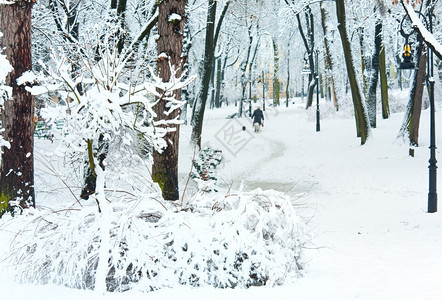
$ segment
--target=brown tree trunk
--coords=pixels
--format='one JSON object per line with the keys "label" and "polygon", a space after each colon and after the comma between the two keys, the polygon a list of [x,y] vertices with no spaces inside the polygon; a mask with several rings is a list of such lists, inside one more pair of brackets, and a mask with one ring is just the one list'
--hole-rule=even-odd
{"label": "brown tree trunk", "polygon": [[323,2],[321,0],[320,4],[321,14],[321,23],[323,28],[324,42],[326,54],[326,66],[328,70],[330,82],[331,93],[332,101],[337,112],[339,108],[339,107],[336,95],[334,80],[333,73],[333,64],[331,59],[331,55],[330,46],[327,36],[326,15],[326,14],[325,10],[323,6]]}
{"label": "brown tree trunk", "polygon": [[[159,4],[158,29],[157,50],[159,55],[163,53],[167,54],[167,58],[163,59],[163,56],[157,60],[157,68],[159,75],[165,83],[170,80],[171,73],[168,62],[170,62],[173,68],[179,68],[177,76],[180,76],[182,71],[182,63],[181,56],[182,52],[183,32],[185,20],[185,0],[164,0]],[[157,182],[162,190],[163,197],[167,200],[175,200],[179,199],[178,177],[178,160],[179,138],[179,125],[168,126],[175,130],[166,134],[165,139],[168,143],[168,147],[161,153],[154,151],[153,156],[152,177],[155,182]],[[173,119],[180,115],[179,109],[168,115],[164,114],[167,110],[168,101],[161,99],[155,107],[155,111],[157,115],[155,121],[162,120]],[[181,100],[181,91],[177,90],[174,95],[177,100]],[[180,16],[181,20],[175,18],[169,19],[171,14],[176,14]]]}
{"label": "brown tree trunk", "polygon": [[194,105],[191,123],[192,125],[192,140],[201,150],[201,138],[205,109],[209,90],[213,64],[212,64],[214,56],[214,32],[215,28],[216,6],[217,1],[209,0],[208,3],[208,8],[206,26],[205,48],[203,66],[201,78],[201,86],[196,101]]}
{"label": "brown tree trunk", "polygon": [[385,48],[384,46],[382,42],[380,51],[379,62],[380,73],[381,91],[382,113],[383,120],[389,118],[390,113],[388,97],[388,81],[387,77],[386,54]]}
{"label": "brown tree trunk", "polygon": [[424,90],[426,71],[426,66],[427,58],[424,43],[420,42],[417,48],[416,58],[418,63],[418,69],[415,71],[413,79],[412,87],[410,91],[409,100],[405,117],[403,124],[399,133],[399,136],[404,136],[408,133],[409,142],[411,146],[418,146],[419,130],[420,119],[422,107],[422,99]]}
{"label": "brown tree trunk", "polygon": [[17,201],[23,208],[35,206],[34,179],[33,133],[34,127],[34,100],[31,94],[25,90],[25,86],[18,86],[16,80],[25,72],[31,69],[32,65],[31,58],[31,13],[32,3],[22,1],[7,5],[1,5],[1,31],[4,35],[1,39],[1,45],[7,58],[14,69],[6,76],[6,85],[12,86],[12,95],[5,99],[2,116],[3,131],[3,139],[10,143],[10,148],[2,147],[0,191],[0,212],[5,209],[11,209],[10,201]]}
{"label": "brown tree trunk", "polygon": [[336,7],[338,23],[338,29],[340,33],[344,54],[348,77],[351,89],[353,104],[354,105],[357,134],[361,139],[361,144],[365,144],[369,133],[369,122],[365,106],[362,100],[362,96],[357,81],[356,76],[356,72],[354,67],[350,43],[347,33],[346,27],[345,0],[336,0]]}

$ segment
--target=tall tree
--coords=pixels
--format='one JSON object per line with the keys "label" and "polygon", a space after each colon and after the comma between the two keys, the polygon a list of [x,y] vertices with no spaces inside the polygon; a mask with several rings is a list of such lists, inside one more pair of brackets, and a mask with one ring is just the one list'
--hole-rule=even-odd
{"label": "tall tree", "polygon": [[35,206],[33,133],[34,127],[34,99],[30,93],[26,91],[25,86],[17,84],[17,79],[25,72],[31,69],[32,65],[31,54],[31,10],[33,3],[29,1],[17,1],[12,4],[4,4],[0,5],[1,13],[1,31],[4,35],[1,39],[1,45],[6,56],[13,68],[6,78],[5,84],[12,87],[12,94],[5,100],[2,115],[3,139],[9,143],[11,147],[2,147],[2,153],[0,183],[0,212],[11,208],[11,201],[17,201],[22,208]]}
{"label": "tall tree", "polygon": [[241,73],[240,77],[241,87],[241,97],[239,105],[239,109],[238,113],[239,117],[242,117],[243,111],[243,104],[245,100],[246,96],[247,79],[246,75],[246,71],[247,67],[249,64],[250,56],[253,42],[252,27],[252,22],[248,27],[248,45],[246,55],[241,63],[240,68]]}
{"label": "tall tree", "polygon": [[332,71],[333,71],[333,65],[331,57],[330,45],[329,40],[327,36],[327,32],[328,32],[326,24],[327,23],[326,18],[326,12],[324,7],[323,6],[323,1],[320,2],[321,16],[321,23],[323,30],[324,42],[326,58],[326,68],[328,71],[330,82],[330,89],[332,100],[336,110],[340,109],[339,108],[337,98],[336,96],[335,83]]}
{"label": "tall tree", "polygon": [[[157,48],[158,54],[157,67],[159,75],[164,82],[168,82],[171,77],[170,65],[177,70],[176,76],[180,76],[182,72],[182,62],[183,32],[185,20],[185,12],[186,0],[162,0],[158,7],[158,31]],[[157,182],[162,190],[163,197],[167,200],[179,200],[178,173],[179,128],[179,124],[177,124],[165,135],[165,140],[168,141],[168,147],[164,149],[161,153],[154,151],[153,156],[152,177],[155,182]],[[180,113],[179,109],[174,110],[171,114],[167,114],[169,102],[165,99],[159,99],[159,103],[155,107],[156,116],[155,121],[167,119],[172,120],[179,117]],[[177,100],[181,100],[181,90],[175,90],[174,95]]]}
{"label": "tall tree", "polygon": [[306,109],[312,106],[313,100],[313,94],[317,83],[318,85],[317,79],[314,75],[315,71],[315,65],[313,57],[314,49],[314,28],[313,15],[310,6],[307,6],[306,9],[305,14],[307,33],[307,35],[304,33],[299,13],[296,14],[298,24],[298,28],[305,46],[308,57],[308,62],[310,69],[309,79],[307,100],[306,105]]}
{"label": "tall tree", "polygon": [[369,133],[369,123],[364,102],[362,101],[362,97],[357,80],[352,55],[350,43],[348,36],[346,26],[345,0],[336,0],[336,9],[338,21],[338,29],[340,33],[344,54],[348,77],[350,84],[355,115],[357,134],[361,139],[361,144],[365,144]]}
{"label": "tall tree", "polygon": [[415,61],[417,61],[418,70],[415,70],[412,83],[411,88],[409,95],[409,100],[406,111],[404,120],[398,136],[402,136],[403,137],[408,136],[410,146],[418,146],[419,131],[419,127],[422,107],[422,100],[425,82],[426,68],[427,57],[425,49],[425,46],[421,40],[417,48],[417,52],[415,56]]}
{"label": "tall tree", "polygon": [[273,105],[275,106],[279,106],[280,102],[280,94],[279,73],[279,50],[277,41],[275,37],[272,38],[273,52]]}
{"label": "tall tree", "polygon": [[371,74],[369,79],[369,83],[367,97],[367,107],[369,116],[370,124],[371,128],[376,128],[376,104],[377,100],[376,93],[378,84],[379,74],[379,61],[381,46],[382,22],[379,18],[376,21],[375,29],[374,50],[372,54],[371,69]]}
{"label": "tall tree", "polygon": [[206,25],[206,35],[202,78],[202,82],[197,101],[194,105],[194,112],[192,116],[192,141],[197,144],[200,149],[201,145],[201,138],[203,121],[205,108],[208,96],[208,92],[210,84],[210,80],[212,75],[212,71],[214,54],[214,36],[215,28],[216,6],[217,1],[212,0],[208,0],[208,9]]}
{"label": "tall tree", "polygon": [[379,67],[380,75],[381,93],[382,111],[382,115],[383,119],[387,119],[389,117],[390,113],[388,95],[388,85],[387,74],[386,55],[386,51],[383,43],[381,43],[381,47],[379,57]]}
{"label": "tall tree", "polygon": [[227,1],[225,4],[215,29],[215,25],[217,1],[209,0],[208,5],[208,10],[206,24],[206,34],[202,75],[202,80],[196,103],[194,104],[191,123],[193,127],[192,132],[192,141],[201,147],[201,138],[204,115],[208,94],[210,84],[210,80],[213,76],[215,50],[220,33],[221,27],[231,1]]}

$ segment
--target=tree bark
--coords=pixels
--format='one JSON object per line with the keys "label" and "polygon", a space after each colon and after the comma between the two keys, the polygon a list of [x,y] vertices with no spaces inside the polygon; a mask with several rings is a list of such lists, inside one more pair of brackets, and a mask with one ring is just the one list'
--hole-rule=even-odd
{"label": "tree bark", "polygon": [[208,5],[208,9],[206,25],[206,31],[205,50],[203,67],[202,76],[202,82],[200,90],[195,104],[194,111],[192,118],[192,141],[201,149],[201,138],[202,130],[205,108],[208,96],[208,92],[209,88],[212,70],[212,63],[214,56],[214,35],[216,12],[216,4],[217,2],[213,0],[209,0]]}
{"label": "tree bark", "polygon": [[371,73],[368,90],[367,97],[367,106],[370,123],[371,128],[376,128],[376,105],[377,100],[376,93],[378,84],[379,74],[379,61],[381,45],[382,24],[381,20],[378,19],[375,26],[375,36],[374,43],[375,47],[372,56],[371,69]]}
{"label": "tree bark", "polygon": [[221,103],[220,101],[221,97],[221,93],[222,75],[222,68],[221,70],[222,64],[221,57],[218,57],[216,63],[216,86],[215,91],[216,89],[215,96],[215,106],[216,108],[220,108],[221,107]]}
{"label": "tree bark", "polygon": [[361,69],[363,88],[363,92],[366,97],[367,95],[367,89],[368,91],[367,84],[367,80],[365,75],[366,69],[366,63],[364,49],[365,51],[364,42],[364,28],[359,26],[358,31],[360,47],[361,65]]}
{"label": "tree bark", "polygon": [[352,96],[353,103],[355,112],[355,117],[358,136],[361,138],[361,145],[365,144],[369,133],[368,118],[366,113],[366,109],[362,99],[361,93],[358,85],[355,72],[350,44],[346,29],[346,23],[345,4],[344,0],[336,0],[336,6],[338,22],[338,29],[340,33],[344,54],[346,65],[348,77],[350,84]]}
{"label": "tree bark", "polygon": [[12,87],[12,94],[5,101],[2,115],[3,139],[10,143],[10,148],[2,147],[2,152],[0,183],[0,214],[6,210],[11,209],[10,201],[17,201],[22,208],[35,206],[33,133],[34,129],[34,99],[30,93],[25,90],[25,85],[18,86],[16,80],[25,72],[31,69],[32,65],[31,52],[31,13],[32,3],[22,1],[7,5],[1,5],[1,31],[4,35],[1,39],[1,45],[6,56],[13,68],[6,78],[5,84]]}
{"label": "tree bark", "polygon": [[299,15],[299,14],[296,15],[298,26],[298,28],[305,46],[308,57],[308,61],[310,69],[309,79],[307,100],[306,105],[306,109],[312,106],[313,100],[313,95],[315,87],[317,83],[316,79],[312,76],[315,72],[315,65],[313,57],[314,47],[314,32],[313,15],[309,6],[307,6],[306,15],[307,37],[304,33]]}
{"label": "tree bark", "polygon": [[399,136],[404,136],[408,133],[409,142],[411,146],[418,146],[419,130],[420,119],[422,107],[422,100],[425,82],[426,68],[426,62],[427,58],[426,54],[425,47],[422,42],[419,42],[419,45],[417,49],[416,57],[418,68],[414,73],[413,81],[411,91],[410,89],[409,101],[403,124],[399,132]]}
{"label": "tree bark", "polygon": [[290,106],[289,105],[289,94],[290,76],[290,42],[289,44],[287,58],[287,74],[286,89],[286,107]]}
{"label": "tree bark", "polygon": [[127,4],[127,0],[120,0],[118,1],[117,12],[118,22],[119,22],[118,43],[117,42],[118,53],[121,54],[124,47],[124,45],[126,38],[126,28],[125,30],[126,25],[125,16]]}
{"label": "tree bark", "polygon": [[335,81],[333,75],[333,64],[331,58],[330,48],[330,44],[327,37],[327,25],[325,10],[323,6],[322,5],[322,0],[320,4],[321,6],[321,22],[324,33],[325,58],[326,66],[328,70],[328,76],[330,80],[331,97],[332,97],[333,104],[337,112],[339,110],[338,99],[336,96],[335,83]]}
{"label": "tree bark", "polygon": [[[158,29],[157,50],[159,55],[166,54],[167,58],[160,56],[157,61],[157,72],[164,82],[168,82],[171,76],[171,71],[169,67],[169,61],[173,68],[178,68],[176,76],[180,76],[182,72],[182,60],[181,60],[183,40],[183,32],[185,20],[185,0],[164,0],[159,4]],[[162,190],[163,197],[167,200],[179,200],[178,173],[179,128],[179,125],[168,125],[173,131],[168,132],[164,138],[168,142],[168,146],[161,153],[154,151],[153,156],[152,177],[155,182],[157,182]],[[154,121],[173,119],[180,115],[180,110],[176,109],[172,114],[166,116],[168,101],[161,98],[156,106],[155,104],[155,111],[157,115]],[[178,90],[174,92],[176,100],[181,100],[181,91]],[[176,14],[180,16],[180,21],[175,18],[170,20],[169,15]]]}
{"label": "tree bark", "polygon": [[241,90],[242,92],[240,101],[238,114],[241,119],[243,112],[243,104],[246,97],[246,92],[247,82],[246,73],[247,65],[249,64],[250,56],[253,41],[252,30],[251,32],[252,25],[250,24],[248,28],[249,42],[246,56],[242,62],[240,67],[241,75],[240,74]]}
{"label": "tree bark", "polygon": [[279,74],[279,51],[277,42],[275,38],[272,39],[273,49],[274,66],[273,79],[273,105],[275,106],[279,106],[280,102],[280,94],[279,77],[278,72]]}
{"label": "tree bark", "polygon": [[388,92],[388,87],[386,61],[386,54],[384,45],[381,42],[381,46],[379,58],[379,69],[380,73],[381,91],[382,111],[382,115],[383,119],[387,119],[389,117],[390,113],[389,107]]}

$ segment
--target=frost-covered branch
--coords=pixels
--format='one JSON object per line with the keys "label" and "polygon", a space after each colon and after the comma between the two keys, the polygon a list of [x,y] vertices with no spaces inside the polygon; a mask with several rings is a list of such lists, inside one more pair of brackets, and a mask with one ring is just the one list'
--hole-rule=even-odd
{"label": "frost-covered branch", "polygon": [[425,42],[429,48],[431,48],[438,58],[442,60],[442,45],[437,40],[433,34],[428,31],[426,27],[422,22],[419,17],[414,10],[413,6],[408,1],[400,0],[406,12],[412,23],[413,28],[417,31],[419,35]]}

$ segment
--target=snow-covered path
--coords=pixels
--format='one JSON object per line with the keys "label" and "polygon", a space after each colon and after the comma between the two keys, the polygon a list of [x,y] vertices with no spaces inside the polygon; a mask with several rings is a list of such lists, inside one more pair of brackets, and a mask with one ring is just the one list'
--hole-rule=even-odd
{"label": "snow-covered path", "polygon": [[[6,277],[0,276],[1,299],[11,300],[38,299],[82,299],[87,300],[116,299],[156,299],[228,300],[309,299],[345,299],[389,300],[442,299],[442,217],[441,213],[426,214],[428,186],[428,110],[422,112],[420,146],[416,148],[414,158],[408,157],[408,145],[395,141],[403,114],[393,114],[389,120],[378,120],[378,126],[365,146],[361,146],[355,135],[354,120],[350,117],[331,113],[324,104],[321,123],[321,132],[315,132],[314,110],[305,112],[303,105],[267,111],[264,130],[258,135],[250,133],[251,125],[249,119],[229,120],[224,117],[236,111],[234,107],[222,110],[208,111],[203,132],[203,143],[222,150],[224,154],[224,162],[219,168],[220,186],[229,187],[234,191],[242,185],[247,190],[257,188],[281,190],[292,196],[299,212],[308,223],[308,228],[312,236],[312,243],[306,247],[308,266],[304,277],[282,287],[271,288],[265,287],[242,290],[203,288],[194,289],[186,287],[170,290],[165,289],[147,294],[131,293],[101,295],[91,291],[81,291],[52,286],[19,286]],[[182,158],[180,167],[181,183],[183,188],[189,170],[189,163],[193,154],[187,143],[190,136],[190,126],[183,126],[180,145]],[[442,115],[437,114],[437,128],[442,128]],[[438,141],[442,141],[442,131],[438,131]],[[246,131],[240,130],[243,125],[247,127]],[[442,157],[439,150],[436,157]]]}
{"label": "snow-covered path", "polygon": [[[243,182],[245,189],[270,188],[286,192],[295,198],[303,217],[308,220],[313,238],[311,249],[307,251],[310,261],[306,276],[294,283],[292,293],[303,299],[442,299],[442,286],[438,283],[442,275],[442,237],[442,218],[437,214],[425,214],[428,189],[428,111],[422,111],[421,146],[415,149],[415,158],[408,157],[408,146],[395,140],[402,120],[403,114],[392,115],[388,120],[378,120],[378,125],[367,144],[362,147],[355,135],[354,120],[329,117],[321,121],[321,132],[315,132],[314,118],[310,115],[308,120],[302,106],[279,110],[277,118],[268,118],[263,131],[255,136],[234,156],[227,155],[227,160],[232,162],[219,172],[225,177],[231,176],[233,182]],[[207,127],[216,129],[230,121],[214,119]],[[216,139],[207,134],[209,144],[219,146]]]}

